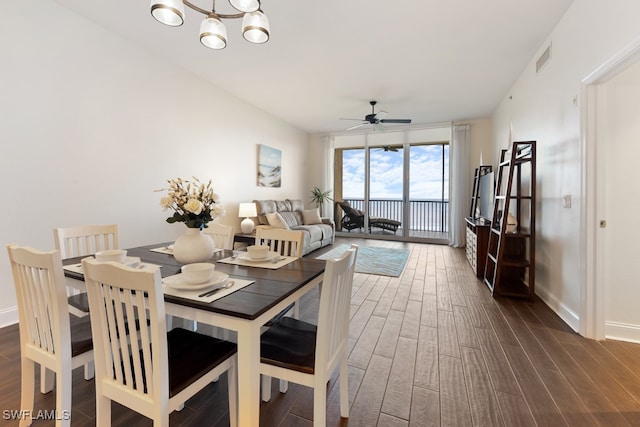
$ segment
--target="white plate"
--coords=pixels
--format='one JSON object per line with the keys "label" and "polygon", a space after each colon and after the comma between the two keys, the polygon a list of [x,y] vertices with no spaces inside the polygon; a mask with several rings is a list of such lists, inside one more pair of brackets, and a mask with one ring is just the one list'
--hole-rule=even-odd
{"label": "white plate", "polygon": [[252,262],[262,262],[267,261],[276,256],[278,256],[278,253],[274,252],[269,252],[268,255],[262,258],[251,258],[248,253],[242,253],[238,255],[238,259],[245,261]]}
{"label": "white plate", "polygon": [[177,290],[201,290],[215,286],[220,284],[227,280],[229,276],[225,273],[219,272],[214,271],[212,279],[207,282],[200,284],[194,284],[188,283],[184,281],[181,274],[178,274],[164,278],[163,283],[167,286]]}

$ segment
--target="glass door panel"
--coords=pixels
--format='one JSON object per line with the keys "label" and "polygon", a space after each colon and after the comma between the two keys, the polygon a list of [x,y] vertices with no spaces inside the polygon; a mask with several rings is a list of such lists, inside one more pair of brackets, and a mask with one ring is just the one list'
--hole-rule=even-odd
{"label": "glass door panel", "polygon": [[[369,220],[370,226],[368,231],[372,234],[390,235],[402,235],[402,227],[404,207],[404,149],[402,145],[385,145],[383,146],[369,148],[369,200],[367,212],[370,216]],[[371,218],[375,218],[372,222]]]}
{"label": "glass door panel", "polygon": [[429,145],[412,145],[410,149],[409,172],[410,176],[409,181],[408,219],[409,237],[432,238],[445,238],[448,231],[449,170],[449,144],[431,144]]}
{"label": "glass door panel", "polygon": [[[366,167],[365,158],[365,151],[362,147],[352,149],[338,149],[335,156],[336,162],[336,171],[341,174],[336,176],[335,189],[335,202],[343,201],[347,202],[354,208],[360,210],[365,210]],[[341,220],[345,213],[341,208],[337,208],[336,223],[337,228],[342,231],[347,231],[355,233],[365,233],[365,227],[348,230],[341,227]]]}

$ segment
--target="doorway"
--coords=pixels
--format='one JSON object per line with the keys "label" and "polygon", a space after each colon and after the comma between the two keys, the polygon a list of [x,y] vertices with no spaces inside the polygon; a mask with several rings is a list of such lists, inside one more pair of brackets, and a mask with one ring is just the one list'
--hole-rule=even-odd
{"label": "doorway", "polygon": [[637,284],[637,274],[633,267],[636,259],[632,246],[638,233],[634,225],[634,214],[640,206],[637,185],[633,179],[634,162],[640,152],[640,147],[636,142],[640,137],[640,126],[636,125],[640,107],[640,39],[633,42],[583,81],[583,133],[584,137],[583,178],[585,189],[583,200],[583,221],[585,257],[580,329],[582,335],[596,339],[612,338],[640,342],[640,313],[637,309],[640,293]]}

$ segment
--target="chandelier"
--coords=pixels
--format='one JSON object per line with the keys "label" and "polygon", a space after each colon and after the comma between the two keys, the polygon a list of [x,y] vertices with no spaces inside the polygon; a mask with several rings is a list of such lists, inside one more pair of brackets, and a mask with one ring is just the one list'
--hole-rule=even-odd
{"label": "chandelier", "polygon": [[269,38],[269,24],[267,16],[260,9],[260,0],[229,0],[230,5],[240,13],[230,14],[215,13],[215,0],[212,0],[212,7],[210,11],[199,7],[186,0],[151,0],[151,13],[154,18],[165,25],[176,27],[183,25],[185,17],[184,5],[206,16],[200,26],[200,40],[203,45],[212,49],[223,49],[227,44],[227,31],[222,19],[234,19],[243,18],[242,25],[242,33],[244,38],[251,43],[260,44],[267,42]]}

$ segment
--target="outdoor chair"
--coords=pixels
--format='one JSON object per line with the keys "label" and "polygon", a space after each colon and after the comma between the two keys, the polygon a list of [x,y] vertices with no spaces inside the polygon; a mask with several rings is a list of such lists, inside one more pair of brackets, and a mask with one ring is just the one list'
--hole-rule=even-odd
{"label": "outdoor chair", "polygon": [[[344,214],[341,220],[342,228],[348,230],[349,232],[354,229],[361,229],[364,227],[365,217],[365,212],[352,207],[348,201],[336,202],[342,209]],[[375,227],[390,231],[395,233],[402,223],[392,219],[380,217],[370,217],[368,218],[369,224],[369,232],[371,232],[371,228]]]}

